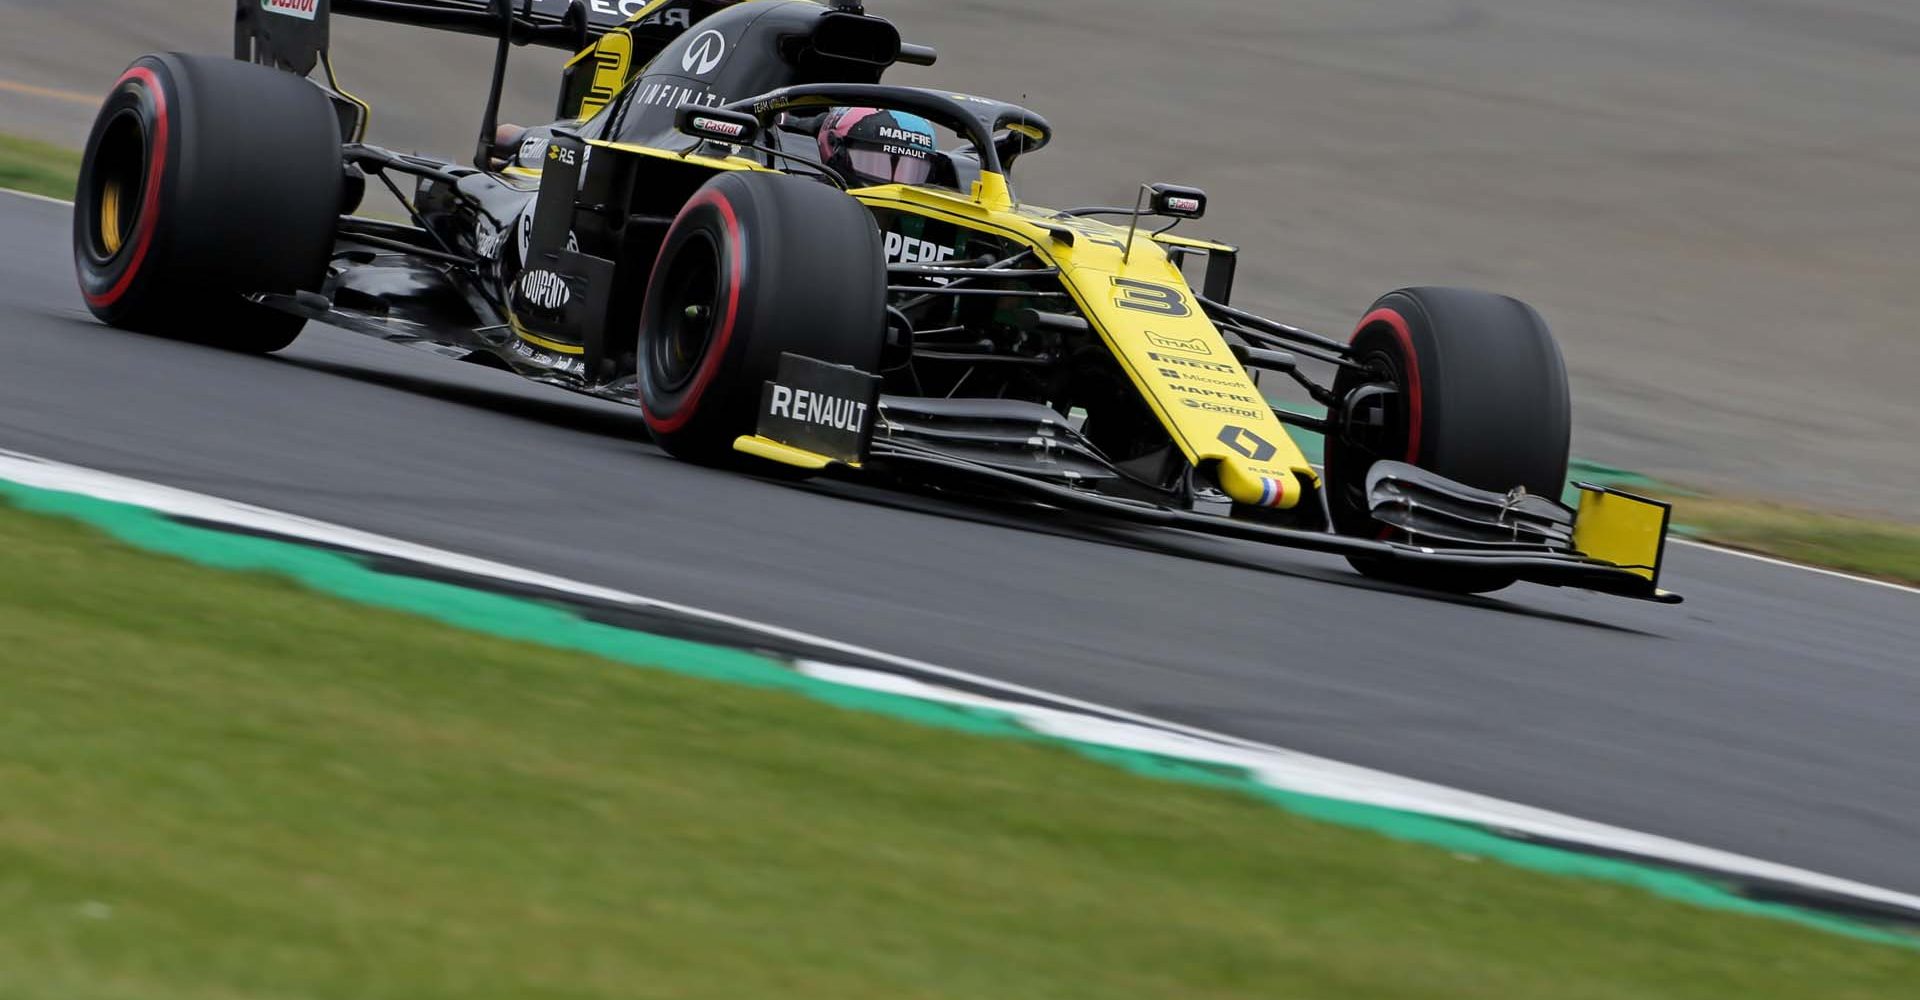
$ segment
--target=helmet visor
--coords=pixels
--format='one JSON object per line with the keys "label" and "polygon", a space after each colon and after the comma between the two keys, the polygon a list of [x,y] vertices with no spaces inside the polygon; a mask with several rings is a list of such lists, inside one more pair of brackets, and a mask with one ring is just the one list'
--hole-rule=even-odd
{"label": "helmet visor", "polygon": [[849,151],[852,170],[863,179],[878,183],[892,182],[906,184],[924,183],[931,174],[932,159],[892,154],[878,150],[853,149]]}

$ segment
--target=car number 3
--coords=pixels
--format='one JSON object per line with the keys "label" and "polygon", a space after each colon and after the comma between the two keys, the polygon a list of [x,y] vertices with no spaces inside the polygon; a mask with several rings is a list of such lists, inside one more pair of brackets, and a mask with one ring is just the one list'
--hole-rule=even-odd
{"label": "car number 3", "polygon": [[1172,317],[1183,317],[1189,315],[1191,311],[1184,296],[1177,288],[1129,278],[1113,277],[1112,282],[1114,287],[1115,303],[1117,307]]}

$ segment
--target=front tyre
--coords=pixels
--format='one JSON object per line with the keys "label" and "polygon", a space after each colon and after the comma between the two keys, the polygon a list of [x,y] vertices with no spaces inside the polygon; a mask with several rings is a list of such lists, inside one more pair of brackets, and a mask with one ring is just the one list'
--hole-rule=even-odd
{"label": "front tyre", "polygon": [[[1520,486],[1532,494],[1558,499],[1566,480],[1571,419],[1567,378],[1559,348],[1537,311],[1511,297],[1464,289],[1426,287],[1397,290],[1377,300],[1355,329],[1351,355],[1365,370],[1341,369],[1334,381],[1335,399],[1360,401],[1328,435],[1326,453],[1327,504],[1338,533],[1387,540],[1395,531],[1371,517],[1365,495],[1365,477],[1376,460],[1403,461],[1473,487],[1503,493]],[[1516,578],[1503,572],[1416,569],[1384,559],[1354,557],[1351,564],[1365,575],[1456,593],[1483,593],[1510,586]]]}
{"label": "front tyre", "polygon": [[711,178],[681,209],[663,243],[647,286],[636,355],[640,397],[647,426],[658,444],[675,457],[708,464],[731,464],[735,438],[753,433],[762,384],[775,376],[781,354],[789,352],[870,372],[876,370],[885,334],[885,259],[878,229],[868,209],[838,190],[810,179],[765,172],[732,172]]}
{"label": "front tyre", "polygon": [[305,320],[253,303],[245,294],[318,291],[325,275],[342,196],[343,173],[338,122],[327,98],[313,85],[288,73],[231,59],[170,53],[140,57],[121,77],[98,113],[82,161],[74,212],[74,260],[88,310],[108,325],[254,352],[279,350],[294,340]]}

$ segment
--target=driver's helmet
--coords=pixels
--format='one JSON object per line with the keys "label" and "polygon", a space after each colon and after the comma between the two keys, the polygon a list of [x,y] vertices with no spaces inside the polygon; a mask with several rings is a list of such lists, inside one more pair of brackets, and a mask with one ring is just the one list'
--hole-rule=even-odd
{"label": "driver's helmet", "polygon": [[831,110],[822,121],[818,133],[821,160],[857,186],[890,183],[919,184],[928,180],[937,154],[934,128],[927,119],[912,114],[869,107],[841,107]]}

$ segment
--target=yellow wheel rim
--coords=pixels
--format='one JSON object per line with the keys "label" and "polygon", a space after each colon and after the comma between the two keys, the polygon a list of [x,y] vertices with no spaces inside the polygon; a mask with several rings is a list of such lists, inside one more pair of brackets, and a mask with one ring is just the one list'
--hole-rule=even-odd
{"label": "yellow wheel rim", "polygon": [[107,182],[102,190],[99,212],[99,229],[103,245],[109,255],[116,254],[124,243],[123,220],[121,209],[122,188],[118,180]]}

